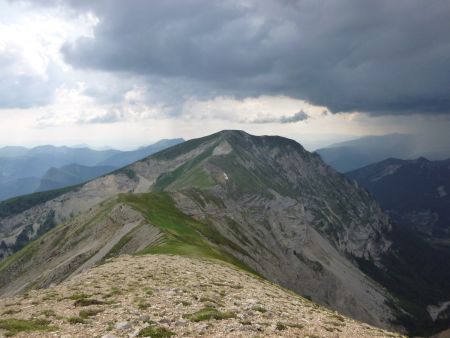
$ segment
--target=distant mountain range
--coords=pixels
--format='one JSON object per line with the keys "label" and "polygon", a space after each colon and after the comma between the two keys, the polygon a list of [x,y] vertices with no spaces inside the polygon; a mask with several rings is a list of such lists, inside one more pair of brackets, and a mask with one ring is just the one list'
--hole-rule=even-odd
{"label": "distant mountain range", "polygon": [[181,138],[176,139],[164,139],[157,142],[151,145],[144,147],[138,149],[133,151],[123,151],[115,154],[99,162],[98,165],[105,166],[110,166],[118,168],[122,167],[137,161],[157,152],[165,149],[185,141]]}
{"label": "distant mountain range", "polygon": [[424,158],[413,160],[403,160],[391,158],[347,173],[346,175],[356,181],[368,190],[397,223],[414,228],[419,234],[436,239],[450,238],[450,160],[430,161]]}
{"label": "distant mountain range", "polygon": [[0,148],[0,201],[24,194],[80,183],[124,166],[171,146],[183,142],[182,138],[161,140],[149,146],[132,151],[108,150],[94,150],[87,148],[79,148],[48,146],[41,146],[29,149],[24,147],[6,147]]}
{"label": "distant mountain range", "polygon": [[314,151],[319,154],[325,162],[340,172],[345,172],[357,169],[389,158],[410,159],[421,157],[426,157],[433,160],[440,160],[450,158],[450,145],[447,147],[442,147],[437,150],[431,151],[422,144],[426,141],[414,135],[404,134],[389,134],[378,136],[368,136],[348,141],[337,143]]}
{"label": "distant mountain range", "polygon": [[[77,274],[123,254],[153,255],[164,254],[186,256],[206,262],[212,260],[239,270],[254,273],[336,311],[377,326],[394,330],[407,330],[410,335],[428,335],[450,327],[450,309],[440,305],[450,299],[450,250],[444,247],[437,249],[408,228],[391,221],[368,191],[324,163],[318,155],[307,151],[295,141],[275,136],[253,136],[241,131],[223,131],[208,136],[178,144],[118,170],[77,186],[26,195],[0,203],[0,295],[7,296],[65,281]],[[129,256],[129,266],[135,265],[135,257]],[[223,286],[230,281],[226,279],[215,281]],[[213,279],[203,282],[208,285],[213,283]],[[128,285],[136,285],[131,278]]]}
{"label": "distant mountain range", "polygon": [[71,164],[60,168],[50,168],[40,180],[40,183],[36,190],[36,192],[62,188],[69,186],[74,185],[88,181],[94,178],[113,171],[116,168],[112,166],[98,166],[92,167],[75,164]]}

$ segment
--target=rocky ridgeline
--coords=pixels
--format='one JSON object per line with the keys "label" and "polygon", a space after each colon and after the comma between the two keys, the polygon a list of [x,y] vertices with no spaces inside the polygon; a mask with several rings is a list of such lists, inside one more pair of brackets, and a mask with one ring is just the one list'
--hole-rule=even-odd
{"label": "rocky ridgeline", "polygon": [[108,261],[104,264],[86,271],[57,286],[46,289],[34,290],[17,297],[0,299],[1,318],[0,323],[0,336],[33,337],[167,337],[171,336],[242,337],[282,336],[289,337],[402,337],[356,321],[319,306],[276,285],[222,262],[167,255],[123,256]]}

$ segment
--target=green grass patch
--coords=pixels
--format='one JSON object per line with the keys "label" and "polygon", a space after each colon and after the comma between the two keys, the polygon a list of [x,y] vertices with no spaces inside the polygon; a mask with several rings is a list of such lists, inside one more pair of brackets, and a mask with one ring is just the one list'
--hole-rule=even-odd
{"label": "green grass patch", "polygon": [[120,196],[119,201],[126,203],[140,211],[144,214],[150,223],[160,228],[166,235],[164,239],[160,244],[151,246],[138,253],[141,254],[172,254],[200,258],[207,258],[221,260],[232,264],[242,269],[257,274],[251,269],[242,263],[230,254],[221,249],[220,246],[227,246],[232,249],[248,256],[247,252],[233,243],[223,236],[211,226],[200,222],[184,214],[176,208],[173,200],[166,192],[154,192],[143,194],[129,194]]}
{"label": "green grass patch", "polygon": [[212,155],[213,148],[211,147],[199,155],[183,164],[172,171],[164,174],[159,177],[154,185],[154,191],[162,191],[172,185],[178,189],[183,188],[190,188],[194,187],[199,188],[204,188],[212,186],[214,183],[204,170],[200,166],[201,162]]}
{"label": "green grass patch", "polygon": [[139,308],[137,309],[144,310],[148,308],[151,307],[151,304],[147,302],[143,299],[139,299],[136,304],[136,306]]}
{"label": "green grass patch", "polygon": [[109,292],[103,295],[102,298],[107,299],[105,298],[110,298],[114,296],[117,296],[123,294],[123,291],[120,289],[116,287],[112,287]]}
{"label": "green grass patch", "polygon": [[138,336],[139,337],[150,337],[155,338],[170,337],[175,335],[175,333],[171,331],[164,327],[154,326],[149,326],[139,331]]}
{"label": "green grass patch", "polygon": [[82,319],[87,319],[87,318],[95,316],[100,313],[104,311],[103,309],[88,309],[84,310],[80,310],[79,313],[79,317],[84,318]]}
{"label": "green grass patch", "polygon": [[74,303],[75,306],[84,306],[97,305],[101,305],[106,303],[104,302],[96,299],[86,298],[83,298],[76,300]]}
{"label": "green grass patch", "polygon": [[87,321],[83,318],[79,317],[71,317],[66,320],[71,324],[85,324],[86,322]]}
{"label": "green grass patch", "polygon": [[73,300],[77,300],[84,299],[89,297],[89,295],[82,293],[75,293],[77,294],[73,294],[65,298],[68,299]]}
{"label": "green grass patch", "polygon": [[260,306],[256,306],[252,307],[252,310],[262,313],[266,313],[267,311],[264,307]]}
{"label": "green grass patch", "polygon": [[196,167],[178,180],[173,185],[173,189],[178,189],[189,188],[194,187],[198,189],[202,189],[210,187],[214,185],[215,183],[208,174],[208,173],[204,171],[201,167]]}
{"label": "green grass patch", "polygon": [[5,335],[9,337],[22,332],[47,331],[51,331],[56,330],[56,327],[50,325],[50,321],[42,319],[25,320],[21,319],[0,319],[0,329],[5,330],[6,334]]}
{"label": "green grass patch", "polygon": [[154,293],[154,289],[149,287],[147,287],[143,289],[144,293],[149,296],[152,296]]}
{"label": "green grass patch", "polygon": [[276,329],[280,331],[285,330],[287,329],[287,325],[284,324],[280,322],[279,321],[276,325]]}
{"label": "green grass patch", "polygon": [[56,317],[56,314],[54,310],[50,309],[45,309],[47,310],[42,310],[40,314],[45,316],[48,317]]}
{"label": "green grass patch", "polygon": [[183,316],[185,318],[190,320],[194,322],[198,322],[208,320],[214,319],[216,320],[220,320],[232,318],[236,318],[236,314],[233,312],[228,311],[226,312],[221,312],[214,308],[210,307],[206,307],[202,309],[191,314],[187,314]]}

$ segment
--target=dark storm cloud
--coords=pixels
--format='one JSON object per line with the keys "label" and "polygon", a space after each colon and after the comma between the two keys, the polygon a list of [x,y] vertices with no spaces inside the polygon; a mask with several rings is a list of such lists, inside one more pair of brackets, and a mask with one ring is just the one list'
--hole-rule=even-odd
{"label": "dark storm cloud", "polygon": [[211,96],[228,94],[240,96],[267,94],[282,94],[307,100],[312,103],[327,106],[332,112],[353,111],[364,111],[374,114],[450,113],[450,2],[435,0],[374,0],[232,1],[190,0],[143,1],[106,0],[102,1],[76,1],[65,3],[80,11],[92,10],[101,19],[94,32],[95,39],[84,38],[63,47],[65,60],[76,67],[128,73],[162,79],[168,83],[193,83],[197,91],[193,94]]}

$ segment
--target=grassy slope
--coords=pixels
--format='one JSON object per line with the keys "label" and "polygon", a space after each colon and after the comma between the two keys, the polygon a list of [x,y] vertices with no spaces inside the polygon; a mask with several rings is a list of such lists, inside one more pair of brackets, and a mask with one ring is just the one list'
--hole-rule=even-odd
{"label": "grassy slope", "polygon": [[180,166],[174,170],[163,175],[158,179],[153,189],[157,191],[162,191],[174,184],[176,188],[181,188],[187,186],[194,186],[200,188],[210,187],[213,183],[211,179],[203,170],[201,166],[202,161],[208,158],[212,153],[212,147],[211,147],[196,157]]}
{"label": "grassy slope", "polygon": [[[81,241],[89,240],[87,228],[102,220],[117,203],[126,203],[142,213],[152,225],[159,227],[166,235],[161,243],[148,247],[137,254],[145,254],[166,253],[201,258],[215,259],[227,262],[245,270],[254,273],[254,271],[227,252],[222,247],[227,247],[243,255],[248,255],[245,251],[224,237],[212,227],[197,221],[178,210],[170,196],[164,191],[144,194],[128,194],[120,195],[118,199],[113,199],[103,204],[93,217],[84,221],[74,228],[68,223],[58,225],[41,237],[30,242],[23,248],[0,263],[0,273],[7,273],[8,268],[17,264],[21,264],[33,259],[33,255],[38,254],[42,243],[51,243],[51,247],[55,249],[60,248],[63,252],[67,246],[74,247]],[[120,249],[130,238],[131,234],[126,234],[106,257],[116,256]]]}
{"label": "grassy slope", "polygon": [[212,227],[197,221],[178,210],[170,196],[164,192],[154,192],[154,193],[122,195],[119,199],[120,201],[128,204],[143,213],[151,224],[160,228],[166,235],[164,241],[158,245],[149,247],[140,252],[139,254],[146,254],[163,253],[180,255],[194,257],[218,259],[232,264],[248,271],[254,272],[253,270],[219,247],[226,246],[238,251],[244,255],[249,255],[244,251],[235,245],[219,233]]}

